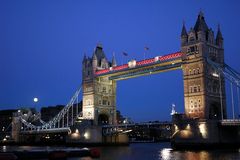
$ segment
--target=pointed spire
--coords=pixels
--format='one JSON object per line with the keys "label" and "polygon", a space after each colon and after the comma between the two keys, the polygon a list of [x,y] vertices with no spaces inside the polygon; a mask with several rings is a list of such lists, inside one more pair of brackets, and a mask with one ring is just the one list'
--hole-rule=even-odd
{"label": "pointed spire", "polygon": [[208,27],[205,21],[203,12],[201,10],[198,15],[198,17],[194,27],[194,29],[196,32],[201,31],[207,32],[208,31]]}
{"label": "pointed spire", "polygon": [[185,22],[183,20],[182,32],[181,31],[181,36],[188,36],[185,25]]}
{"label": "pointed spire", "polygon": [[95,55],[98,60],[100,60],[104,58],[106,58],[105,53],[104,55],[102,44],[98,43],[94,51],[93,56]]}
{"label": "pointed spire", "polygon": [[84,53],[84,57],[82,62],[84,63],[87,59],[86,54],[87,53]]}
{"label": "pointed spire", "polygon": [[97,60],[96,52],[95,51],[92,58],[94,59],[92,60]]}
{"label": "pointed spire", "polygon": [[220,28],[220,24],[218,24],[218,29],[216,39],[223,39],[222,34]]}
{"label": "pointed spire", "polygon": [[113,53],[112,63],[112,67],[118,66],[117,65],[115,57],[115,53]]}

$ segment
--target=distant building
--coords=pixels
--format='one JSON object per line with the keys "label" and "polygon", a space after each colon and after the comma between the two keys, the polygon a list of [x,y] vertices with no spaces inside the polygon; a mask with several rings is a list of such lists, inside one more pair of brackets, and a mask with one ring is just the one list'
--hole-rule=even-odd
{"label": "distant building", "polygon": [[[66,105],[58,105],[54,106],[42,107],[40,113],[41,111],[41,120],[45,121],[46,122],[50,121],[50,120],[58,114],[65,106]],[[78,103],[78,110],[81,111],[82,111],[82,101]],[[76,110],[74,110],[74,115],[76,114]],[[75,106],[74,109],[76,106],[76,104],[73,105]]]}
{"label": "distant building", "polygon": [[1,110],[0,113],[0,140],[1,140],[8,134],[10,134],[11,130],[12,115],[14,111],[15,112],[18,110],[13,110],[13,109],[11,110]]}
{"label": "distant building", "polygon": [[42,107],[40,113],[41,111],[41,118],[42,120],[47,122],[48,121],[50,120],[60,112],[64,107],[64,105],[56,105],[58,106],[54,106]]}

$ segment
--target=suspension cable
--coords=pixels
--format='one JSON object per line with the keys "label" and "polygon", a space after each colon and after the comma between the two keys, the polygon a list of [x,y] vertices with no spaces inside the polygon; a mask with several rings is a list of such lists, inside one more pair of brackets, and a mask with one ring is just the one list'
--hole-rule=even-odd
{"label": "suspension cable", "polygon": [[233,91],[233,85],[231,81],[231,93],[232,107],[232,114],[234,120],[235,118],[234,105]]}

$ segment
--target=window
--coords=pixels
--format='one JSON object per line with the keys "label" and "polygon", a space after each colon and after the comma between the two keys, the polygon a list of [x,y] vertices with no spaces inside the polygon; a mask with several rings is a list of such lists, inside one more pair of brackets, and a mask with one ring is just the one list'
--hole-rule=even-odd
{"label": "window", "polygon": [[198,92],[200,92],[200,85],[198,85]]}
{"label": "window", "polygon": [[200,72],[200,68],[197,68],[196,73],[197,74],[201,73]]}
{"label": "window", "polygon": [[191,75],[192,74],[192,70],[190,69],[189,71],[189,75]]}
{"label": "window", "polygon": [[193,52],[195,52],[195,47],[193,45],[191,48],[190,46],[190,51]]}
{"label": "window", "polygon": [[100,99],[99,101],[99,105],[101,105],[102,104]]}
{"label": "window", "polygon": [[103,87],[103,93],[106,93],[106,87]]}
{"label": "window", "polygon": [[103,105],[107,105],[107,100],[103,100]]}
{"label": "window", "polygon": [[194,92],[197,92],[198,91],[197,86],[194,86]]}
{"label": "window", "polygon": [[190,41],[194,41],[196,39],[194,37],[190,37]]}
{"label": "window", "polygon": [[87,105],[91,105],[91,100],[87,100],[86,103]]}
{"label": "window", "polygon": [[189,87],[189,92],[192,93],[193,91],[192,90],[192,86]]}

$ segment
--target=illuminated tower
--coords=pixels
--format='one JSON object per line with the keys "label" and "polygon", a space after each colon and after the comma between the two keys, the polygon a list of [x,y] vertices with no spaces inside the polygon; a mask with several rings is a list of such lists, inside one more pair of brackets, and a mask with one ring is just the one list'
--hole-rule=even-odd
{"label": "illuminated tower", "polygon": [[112,63],[108,62],[108,61],[104,53],[102,46],[99,44],[95,49],[92,57],[91,58],[84,56],[83,63],[83,72],[82,70],[83,76],[82,74],[83,79],[82,83],[83,89],[83,118],[93,120],[95,125],[110,124],[115,124],[116,122],[116,82],[113,80],[109,80],[108,77],[101,76],[101,78],[97,77],[96,77],[94,73],[98,70],[102,70],[116,65],[116,61],[113,57]]}
{"label": "illuminated tower", "polygon": [[181,51],[186,54],[184,61],[183,67],[184,89],[185,112],[187,116],[191,118],[210,119],[221,119],[221,117],[226,118],[226,104],[225,87],[225,83],[224,78],[219,75],[206,61],[205,57],[209,57],[212,60],[222,65],[224,64],[224,58],[223,39],[219,26],[218,29],[216,38],[214,38],[214,33],[212,29],[208,27],[205,21],[204,16],[202,12],[200,12],[196,22],[194,28],[190,28],[188,33],[186,29],[185,24],[183,24],[181,35]]}

